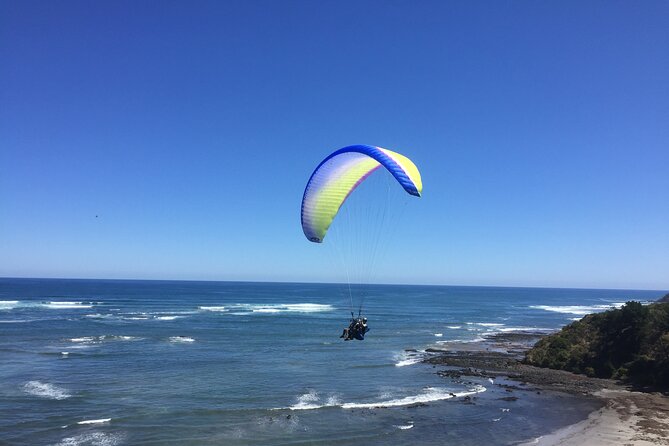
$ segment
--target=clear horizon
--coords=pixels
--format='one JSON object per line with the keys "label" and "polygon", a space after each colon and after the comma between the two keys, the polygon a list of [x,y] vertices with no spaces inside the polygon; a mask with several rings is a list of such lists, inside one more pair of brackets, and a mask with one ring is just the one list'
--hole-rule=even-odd
{"label": "clear horizon", "polygon": [[406,214],[375,274],[375,282],[434,285],[669,290],[669,174],[669,35],[667,2],[514,2],[510,3],[271,1],[152,4],[148,2],[0,2],[0,141],[0,276],[173,280],[253,281],[322,283],[342,280],[320,247],[306,241],[300,226],[300,203],[306,182],[316,165],[332,151],[350,144],[373,144],[407,155],[423,173],[424,195]]}
{"label": "clear horizon", "polygon": [[[347,285],[347,282],[285,281],[265,281],[243,280],[204,280],[182,279],[136,278],[97,278],[75,277],[0,277],[0,280],[40,280],[85,281],[105,281],[169,282],[235,283],[284,284],[306,284],[329,285]],[[602,288],[580,287],[525,286],[501,285],[446,284],[440,284],[432,283],[428,284],[414,283],[367,283],[361,284],[351,283],[351,285],[362,286],[412,286],[466,288],[487,288],[552,289],[579,290],[644,291],[666,293],[668,290],[656,289]],[[658,299],[664,296],[660,295]]]}

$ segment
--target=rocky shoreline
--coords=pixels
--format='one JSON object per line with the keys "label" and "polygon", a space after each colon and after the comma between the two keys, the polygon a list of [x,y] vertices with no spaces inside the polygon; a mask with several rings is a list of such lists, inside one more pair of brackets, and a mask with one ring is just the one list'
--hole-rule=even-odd
{"label": "rocky shoreline", "polygon": [[[535,367],[521,362],[527,350],[546,334],[539,332],[496,333],[477,343],[449,342],[441,343],[438,347],[427,349],[429,355],[423,362],[438,368],[437,374],[456,383],[468,383],[470,379],[488,378],[493,385],[504,387],[508,395],[505,401],[514,401],[521,397],[523,392],[559,392],[597,399],[601,404],[600,409],[590,414],[588,419],[545,436],[535,439],[529,444],[550,445],[669,445],[669,397],[656,393],[634,392],[624,385],[613,380],[593,378],[564,371]],[[507,378],[500,383],[495,383],[496,378]]]}

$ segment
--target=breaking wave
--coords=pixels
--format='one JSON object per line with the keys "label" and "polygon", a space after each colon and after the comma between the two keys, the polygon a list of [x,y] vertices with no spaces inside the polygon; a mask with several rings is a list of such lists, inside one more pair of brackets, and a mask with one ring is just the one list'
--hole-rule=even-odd
{"label": "breaking wave", "polygon": [[236,315],[259,314],[301,313],[311,313],[331,311],[334,310],[334,306],[327,304],[304,303],[286,304],[245,304],[239,303],[226,306],[202,306],[198,308],[203,311],[222,312],[226,312],[233,311],[228,314]]}
{"label": "breaking wave", "polygon": [[584,306],[586,305],[548,306],[550,305],[535,305],[529,306],[529,308],[566,314],[570,314],[583,316],[589,314],[619,308],[623,306],[624,302],[618,302],[616,303]]}
{"label": "breaking wave", "polygon": [[420,403],[425,403],[472,395],[486,391],[486,388],[482,386],[477,386],[465,392],[454,393],[446,389],[438,388],[426,388],[424,392],[418,395],[384,401],[365,403],[347,403],[340,406],[345,409],[370,408],[383,408],[405,406]]}
{"label": "breaking wave", "polygon": [[95,424],[99,424],[106,423],[112,420],[110,419],[112,418],[107,418],[103,419],[85,420],[77,422],[77,424],[82,425]]}
{"label": "breaking wave", "polygon": [[72,396],[66,390],[52,384],[38,381],[28,381],[23,387],[24,391],[29,394],[35,396],[48,399],[59,400],[67,399]]}
{"label": "breaking wave", "polygon": [[425,351],[405,351],[396,356],[396,361],[394,365],[397,367],[403,367],[413,365],[421,362],[425,357]]}
{"label": "breaking wave", "polygon": [[4,300],[0,300],[0,310],[9,310],[17,308],[35,308],[58,309],[88,309],[93,307],[94,303],[92,302],[68,301],[46,301],[42,302],[34,301]]}
{"label": "breaking wave", "polygon": [[169,341],[173,343],[190,343],[195,342],[195,339],[191,337],[183,336],[174,336],[169,338]]}
{"label": "breaking wave", "polygon": [[103,335],[101,336],[90,336],[74,338],[69,339],[70,342],[84,344],[95,344],[107,341],[136,341],[144,338],[134,336],[114,335]]}
{"label": "breaking wave", "polygon": [[115,446],[121,444],[124,438],[122,435],[102,432],[91,432],[65,438],[54,446],[82,446],[86,445],[95,446]]}
{"label": "breaking wave", "polygon": [[295,404],[286,408],[292,410],[310,410],[331,407],[339,407],[343,409],[362,409],[398,407],[444,400],[468,396],[487,391],[485,387],[478,385],[466,391],[455,393],[447,389],[428,387],[421,394],[394,399],[390,399],[372,402],[357,402],[341,403],[339,399],[336,395],[332,395],[324,399],[320,398],[318,394],[314,391],[298,396]]}
{"label": "breaking wave", "polygon": [[201,310],[207,311],[222,312],[228,311],[225,306],[199,306],[201,307],[197,307]]}
{"label": "breaking wave", "polygon": [[19,301],[15,300],[0,300],[0,310],[7,310],[15,308],[19,303]]}

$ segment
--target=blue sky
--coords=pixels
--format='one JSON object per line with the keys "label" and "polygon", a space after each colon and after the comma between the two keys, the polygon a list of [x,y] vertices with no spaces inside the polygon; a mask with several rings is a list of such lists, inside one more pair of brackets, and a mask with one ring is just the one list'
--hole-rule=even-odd
{"label": "blue sky", "polygon": [[0,10],[0,276],[235,280],[328,281],[340,278],[317,245],[306,242],[299,223],[300,199],[310,172],[327,153],[351,143],[373,144],[398,151],[414,159],[423,174],[424,195],[405,217],[376,275],[381,282],[406,283],[669,289],[669,2],[489,2],[393,1],[39,2],[2,0]]}

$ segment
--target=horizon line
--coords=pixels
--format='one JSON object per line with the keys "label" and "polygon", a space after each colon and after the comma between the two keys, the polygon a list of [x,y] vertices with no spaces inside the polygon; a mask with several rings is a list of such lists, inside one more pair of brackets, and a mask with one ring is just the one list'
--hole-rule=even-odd
{"label": "horizon line", "polygon": [[20,276],[16,277],[4,276],[0,276],[0,280],[10,279],[29,280],[62,280],[85,281],[110,281],[163,282],[190,282],[213,283],[254,283],[277,284],[305,284],[328,285],[394,286],[444,287],[497,288],[552,289],[579,290],[629,291],[654,291],[667,293],[668,290],[657,289],[611,288],[585,287],[580,287],[532,286],[522,285],[518,286],[504,285],[472,285],[450,284],[431,284],[409,283],[357,283],[337,282],[301,281],[257,280],[226,280],[222,279],[214,280],[192,279],[157,279],[153,278],[149,279],[143,278],[92,278],[70,277],[36,277]]}

